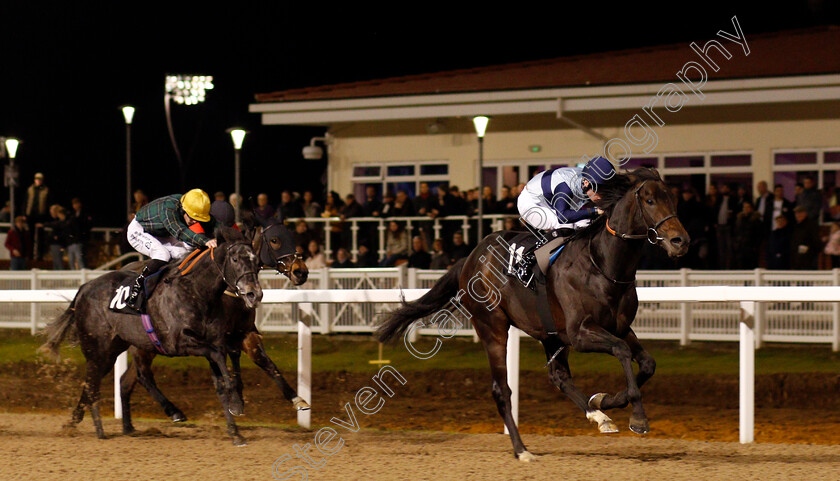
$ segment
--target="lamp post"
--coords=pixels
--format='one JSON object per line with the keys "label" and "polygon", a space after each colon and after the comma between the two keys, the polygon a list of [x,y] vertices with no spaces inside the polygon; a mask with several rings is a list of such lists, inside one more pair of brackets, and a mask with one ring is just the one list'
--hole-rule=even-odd
{"label": "lamp post", "polygon": [[170,100],[180,105],[192,106],[204,102],[206,98],[207,90],[214,89],[213,77],[204,75],[167,75],[165,82],[165,92],[164,99],[166,120],[170,138],[179,166],[182,188],[186,188],[186,164],[182,156],[176,140],[171,115]]}
{"label": "lamp post", "polygon": [[235,207],[235,222],[238,224],[241,218],[240,213],[240,204],[239,199],[241,199],[240,190],[240,155],[243,142],[245,137],[248,132],[241,128],[231,128],[226,131],[231,135],[234,146],[235,158],[235,190],[236,198],[238,201]]}
{"label": "lamp post", "polygon": [[121,109],[125,119],[126,129],[126,199],[127,215],[131,214],[132,197],[131,184],[131,126],[133,119],[135,108],[129,105],[121,107]]}
{"label": "lamp post", "polygon": [[14,138],[5,138],[5,150],[10,160],[9,167],[6,179],[9,187],[10,197],[9,204],[10,202],[10,221],[13,225],[15,216],[15,204],[14,187],[17,181],[17,173],[14,161],[19,144],[19,140]]}
{"label": "lamp post", "polygon": [[478,162],[478,194],[477,235],[476,243],[480,242],[483,238],[483,152],[483,141],[487,126],[489,122],[489,118],[485,116],[477,116],[473,118],[474,125],[478,138],[479,151]]}

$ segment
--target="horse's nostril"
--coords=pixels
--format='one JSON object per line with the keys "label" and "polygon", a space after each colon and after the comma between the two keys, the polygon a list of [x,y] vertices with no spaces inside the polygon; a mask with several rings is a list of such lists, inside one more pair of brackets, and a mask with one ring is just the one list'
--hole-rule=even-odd
{"label": "horse's nostril", "polygon": [[670,239],[670,242],[676,246],[678,247],[683,245],[683,238],[678,236]]}
{"label": "horse's nostril", "polygon": [[293,271],[293,275],[297,277],[301,277],[303,273],[301,269],[296,269],[294,270]]}
{"label": "horse's nostril", "polygon": [[256,296],[254,292],[247,292],[245,295],[248,300],[251,301],[255,300]]}

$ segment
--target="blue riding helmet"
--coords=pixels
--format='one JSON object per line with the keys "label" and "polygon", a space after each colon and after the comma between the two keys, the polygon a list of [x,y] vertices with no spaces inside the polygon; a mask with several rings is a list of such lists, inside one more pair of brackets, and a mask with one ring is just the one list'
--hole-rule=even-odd
{"label": "blue riding helmet", "polygon": [[599,156],[590,160],[583,168],[582,173],[583,177],[592,183],[598,185],[613,177],[616,172],[612,163],[606,158]]}

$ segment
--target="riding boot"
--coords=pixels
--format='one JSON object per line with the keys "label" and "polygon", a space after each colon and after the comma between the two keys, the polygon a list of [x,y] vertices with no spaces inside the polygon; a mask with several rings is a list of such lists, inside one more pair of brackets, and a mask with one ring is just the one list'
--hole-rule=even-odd
{"label": "riding boot", "polygon": [[133,309],[140,312],[142,307],[139,303],[140,297],[140,293],[144,287],[144,283],[145,279],[158,271],[162,267],[166,265],[166,261],[155,259],[151,259],[145,266],[142,272],[137,277],[131,288],[126,304]]}

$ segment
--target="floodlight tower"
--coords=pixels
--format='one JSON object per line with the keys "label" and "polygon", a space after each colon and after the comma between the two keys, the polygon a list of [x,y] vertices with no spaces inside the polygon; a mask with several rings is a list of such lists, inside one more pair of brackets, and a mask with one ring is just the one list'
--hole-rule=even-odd
{"label": "floodlight tower", "polygon": [[197,75],[167,75],[165,83],[165,109],[167,124],[171,142],[177,158],[180,167],[182,184],[185,180],[185,166],[179,149],[176,141],[172,122],[170,105],[172,101],[180,105],[192,106],[204,102],[206,98],[206,91],[214,89],[213,76]]}

